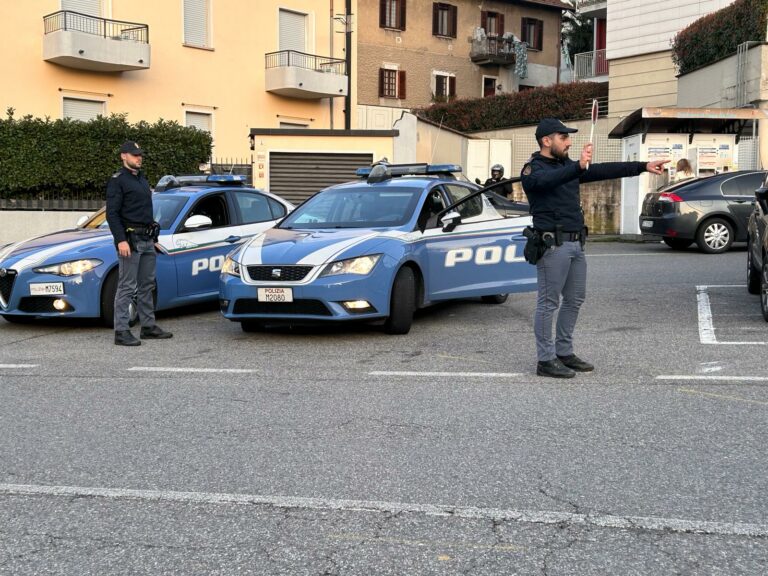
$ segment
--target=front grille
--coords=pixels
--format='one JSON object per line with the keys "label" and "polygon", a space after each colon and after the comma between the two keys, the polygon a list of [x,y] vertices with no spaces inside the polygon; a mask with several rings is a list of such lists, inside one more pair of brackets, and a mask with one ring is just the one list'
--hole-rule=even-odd
{"label": "front grille", "polygon": [[0,302],[3,306],[7,305],[10,300],[14,283],[16,278],[16,271],[12,270],[6,270],[5,274],[0,277]]}
{"label": "front grille", "polygon": [[234,314],[264,314],[285,316],[300,315],[331,316],[331,312],[324,303],[318,300],[299,299],[292,302],[261,302],[256,299],[248,298],[235,300],[234,309]]}
{"label": "front grille", "polygon": [[294,282],[303,280],[313,267],[304,265],[285,266],[275,265],[260,265],[256,266],[247,266],[248,276],[254,281]]}
{"label": "front grille", "polygon": [[[22,311],[28,313],[36,313],[63,312],[54,308],[53,303],[58,297],[42,296],[28,296],[20,298],[19,309]],[[66,311],[70,312],[74,309],[68,304]]]}

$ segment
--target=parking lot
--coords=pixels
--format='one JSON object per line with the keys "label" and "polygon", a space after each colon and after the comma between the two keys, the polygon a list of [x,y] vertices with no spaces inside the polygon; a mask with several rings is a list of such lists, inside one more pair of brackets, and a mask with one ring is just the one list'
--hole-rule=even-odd
{"label": "parking lot", "polygon": [[212,307],[161,314],[158,323],[175,334],[172,340],[146,342],[134,349],[113,346],[111,331],[87,322],[0,325],[0,574],[696,574],[761,574],[768,563],[768,467],[764,455],[768,432],[768,325],[761,316],[758,296],[747,294],[745,247],[720,255],[704,255],[694,248],[678,253],[658,243],[591,242],[588,246],[589,288],[576,333],[576,353],[597,365],[595,372],[564,381],[536,377],[532,322],[536,294],[512,295],[503,306],[463,300],[419,312],[409,335],[392,337],[366,325],[274,329],[247,335]]}

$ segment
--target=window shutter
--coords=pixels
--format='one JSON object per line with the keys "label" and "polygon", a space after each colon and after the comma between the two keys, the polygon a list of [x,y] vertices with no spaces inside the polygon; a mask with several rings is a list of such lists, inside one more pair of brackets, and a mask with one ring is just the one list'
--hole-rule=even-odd
{"label": "window shutter", "polygon": [[61,5],[63,10],[76,12],[92,16],[100,17],[102,16],[101,5],[101,0],[62,0]]}
{"label": "window shutter", "polygon": [[398,72],[398,80],[397,95],[399,99],[406,99],[406,72],[402,70]]}
{"label": "window shutter", "polygon": [[449,8],[449,36],[455,38],[457,37],[457,7],[452,4]]}
{"label": "window shutter", "polygon": [[486,11],[481,11],[481,27],[486,33],[488,32],[487,27],[487,22],[488,12]]}
{"label": "window shutter", "polygon": [[210,47],[209,36],[209,4],[208,0],[184,0],[184,43],[194,46],[206,47]]}
{"label": "window shutter", "polygon": [[439,35],[439,7],[438,3],[433,3],[433,16],[432,35]]}
{"label": "window shutter", "polygon": [[499,37],[503,36],[505,31],[504,28],[504,15],[500,13],[497,16],[497,33]]}
{"label": "window shutter", "polygon": [[406,29],[406,0],[401,0],[399,7],[399,24],[398,28],[403,31],[407,30]]}
{"label": "window shutter", "polygon": [[379,26],[382,28],[386,27],[386,16],[388,0],[380,0],[380,19]]}
{"label": "window shutter", "polygon": [[194,112],[186,112],[186,123],[187,127],[193,127],[209,133],[211,132],[211,114]]}
{"label": "window shutter", "polygon": [[535,47],[540,50],[544,49],[543,48],[543,21],[537,19],[536,24],[536,30]]}
{"label": "window shutter", "polygon": [[456,95],[456,78],[455,76],[451,76],[449,77],[448,88],[448,93],[449,99],[453,99]]}
{"label": "window shutter", "polygon": [[99,115],[104,115],[104,102],[98,101],[70,98],[63,98],[63,117],[86,122],[94,119]]}
{"label": "window shutter", "polygon": [[306,15],[295,12],[280,9],[279,14],[279,31],[280,35],[279,42],[279,51],[292,50],[300,52],[306,52]]}
{"label": "window shutter", "polygon": [[384,97],[386,96],[385,91],[385,69],[380,67],[379,72],[379,97]]}

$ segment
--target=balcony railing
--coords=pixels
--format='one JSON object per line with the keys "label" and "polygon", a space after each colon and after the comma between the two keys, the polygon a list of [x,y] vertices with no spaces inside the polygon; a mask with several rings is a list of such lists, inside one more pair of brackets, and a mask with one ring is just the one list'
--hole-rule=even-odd
{"label": "balcony railing", "polygon": [[476,64],[507,65],[513,65],[515,62],[515,54],[513,46],[510,42],[504,41],[501,37],[491,36],[473,39],[471,46],[470,59]]}
{"label": "balcony railing", "polygon": [[112,20],[93,16],[71,11],[61,11],[44,16],[44,29],[46,34],[62,30],[76,31],[112,39],[127,40],[143,43],[148,43],[148,25],[136,23]]}
{"label": "balcony railing", "polygon": [[582,10],[598,6],[607,4],[607,0],[577,0],[577,4],[576,6],[578,10]]}
{"label": "balcony railing", "polygon": [[265,66],[267,69],[283,67],[295,67],[304,69],[341,75],[346,75],[346,63],[344,60],[308,54],[292,50],[285,50],[276,52],[268,53],[265,56],[266,61]]}
{"label": "balcony railing", "polygon": [[603,76],[607,76],[609,71],[609,64],[606,55],[606,49],[581,53],[574,55],[574,80],[583,80]]}

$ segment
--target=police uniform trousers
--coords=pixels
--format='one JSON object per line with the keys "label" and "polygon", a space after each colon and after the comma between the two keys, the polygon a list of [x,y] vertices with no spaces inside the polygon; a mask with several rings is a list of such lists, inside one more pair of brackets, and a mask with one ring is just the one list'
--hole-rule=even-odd
{"label": "police uniform trousers", "polygon": [[[579,309],[585,299],[586,289],[586,260],[584,250],[579,241],[565,241],[562,245],[550,247],[537,263],[537,275],[538,295],[534,323],[534,329],[538,361],[549,361],[557,356],[566,356],[573,354],[573,333],[577,320]],[[552,336],[552,318],[559,307],[556,329],[556,338],[554,342]]]}
{"label": "police uniform trousers", "polygon": [[135,248],[128,257],[119,257],[118,285],[115,298],[114,311],[114,331],[120,331],[129,330],[129,308],[135,293],[137,297],[136,304],[141,327],[151,327],[155,325],[153,290],[155,286],[156,266],[156,256],[154,242],[152,238],[144,239],[136,237],[135,242]]}

